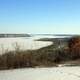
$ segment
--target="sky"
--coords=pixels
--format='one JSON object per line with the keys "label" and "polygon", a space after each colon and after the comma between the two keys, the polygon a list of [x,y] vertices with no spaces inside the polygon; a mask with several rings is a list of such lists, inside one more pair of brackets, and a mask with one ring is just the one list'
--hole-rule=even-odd
{"label": "sky", "polygon": [[33,33],[31,34],[39,33],[43,33],[47,34],[45,33],[52,34],[80,34],[80,0],[0,0],[0,33]]}

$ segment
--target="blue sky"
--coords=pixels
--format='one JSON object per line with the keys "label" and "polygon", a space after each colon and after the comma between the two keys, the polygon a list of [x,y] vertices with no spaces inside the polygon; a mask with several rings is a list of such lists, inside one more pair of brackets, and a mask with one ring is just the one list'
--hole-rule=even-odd
{"label": "blue sky", "polygon": [[0,33],[47,33],[60,34],[58,33],[63,34],[61,33],[68,34],[80,34],[80,29],[79,31],[80,27],[80,0],[0,0]]}

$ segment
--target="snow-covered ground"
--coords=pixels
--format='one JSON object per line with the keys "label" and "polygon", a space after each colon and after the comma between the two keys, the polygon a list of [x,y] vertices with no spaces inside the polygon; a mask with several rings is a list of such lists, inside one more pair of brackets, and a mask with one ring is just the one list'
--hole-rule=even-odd
{"label": "snow-covered ground", "polygon": [[0,71],[0,80],[80,80],[80,67],[56,67],[52,68],[35,68],[21,69],[12,70]]}
{"label": "snow-covered ground", "polygon": [[19,48],[23,50],[37,49],[47,46],[52,44],[52,42],[48,41],[50,42],[46,41],[48,42],[42,41],[36,41],[36,39],[39,39],[44,37],[35,36],[33,37],[25,37],[21,38],[23,37],[19,38],[0,38],[0,54],[5,52],[6,50],[10,51],[11,50],[15,50],[16,44],[17,42],[17,46],[21,47]]}
{"label": "snow-covered ground", "polygon": [[47,36],[41,35],[36,35],[38,36],[35,35],[31,37],[23,37],[9,38],[0,38],[0,54],[4,53],[8,50],[9,51],[11,50],[15,50],[16,42],[17,44],[20,48],[20,49],[25,50],[38,49],[52,44],[53,43],[49,41],[45,42],[47,41],[36,41],[37,39],[44,38],[59,38],[70,37],[68,36],[49,36],[45,35]]}

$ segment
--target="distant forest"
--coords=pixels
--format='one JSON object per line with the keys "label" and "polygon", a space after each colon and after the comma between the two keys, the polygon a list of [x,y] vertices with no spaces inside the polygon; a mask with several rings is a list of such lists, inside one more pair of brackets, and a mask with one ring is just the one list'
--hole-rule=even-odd
{"label": "distant forest", "polygon": [[28,34],[0,34],[0,38],[12,37],[30,37],[30,35]]}

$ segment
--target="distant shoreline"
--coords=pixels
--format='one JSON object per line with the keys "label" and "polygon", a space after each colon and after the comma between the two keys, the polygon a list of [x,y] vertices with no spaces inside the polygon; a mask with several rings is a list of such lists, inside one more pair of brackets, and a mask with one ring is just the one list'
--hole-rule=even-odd
{"label": "distant shoreline", "polygon": [[31,35],[27,34],[0,34],[0,38],[5,38],[8,37],[6,38],[15,37],[31,37]]}

